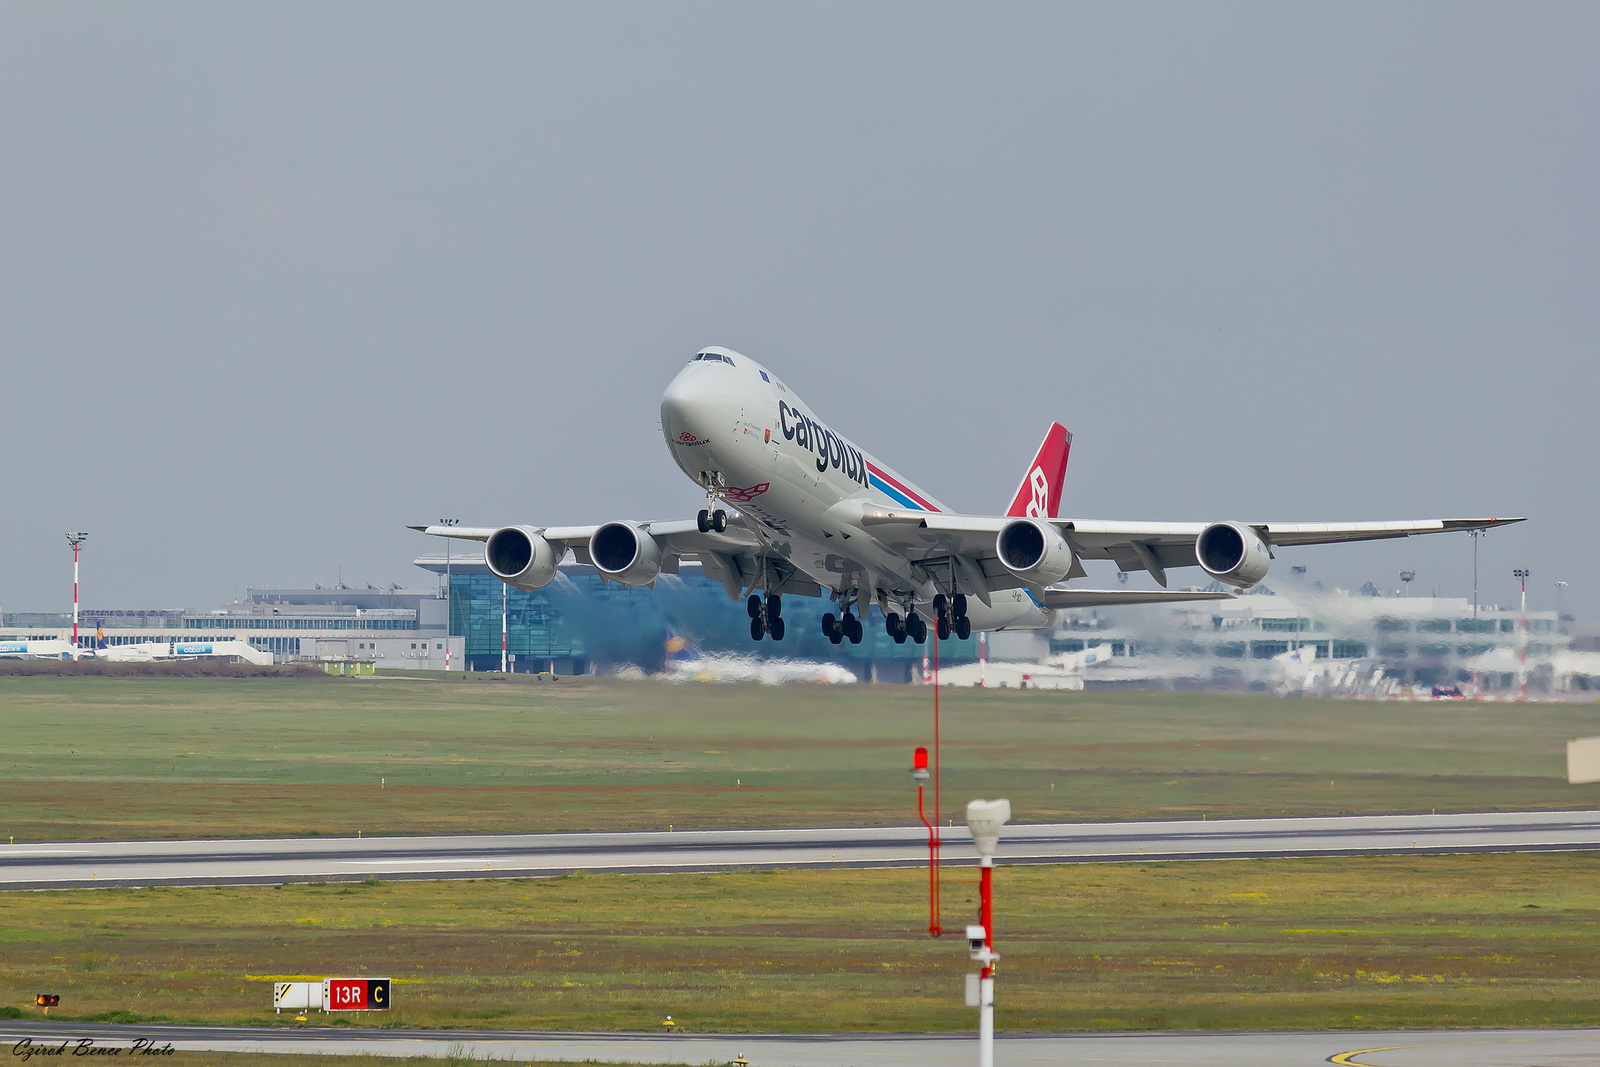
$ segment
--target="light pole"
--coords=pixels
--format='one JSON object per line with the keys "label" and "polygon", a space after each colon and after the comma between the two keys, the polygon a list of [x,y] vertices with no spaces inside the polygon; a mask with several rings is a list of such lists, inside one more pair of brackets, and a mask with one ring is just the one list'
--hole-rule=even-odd
{"label": "light pole", "polygon": [[[967,927],[969,957],[984,966],[977,977],[976,1004],[980,1009],[979,1034],[979,1067],[994,1067],[994,965],[999,957],[993,950],[992,870],[1001,830],[1011,816],[1010,801],[1005,799],[990,801],[980,799],[969,802],[967,809],[967,823],[980,856],[980,924]],[[969,1007],[972,1001],[969,976]]]}
{"label": "light pole", "polygon": [[74,658],[78,653],[79,591],[79,560],[81,546],[88,536],[87,532],[67,532],[66,537],[73,551],[74,572],[73,591],[73,630],[72,645]]}
{"label": "light pole", "polygon": [[1403,570],[1399,572],[1399,576],[1402,581],[1406,596],[1409,597],[1409,586],[1416,576],[1416,570]]}
{"label": "light pole", "polygon": [[1557,623],[1559,628],[1560,621],[1562,613],[1562,596],[1564,588],[1569,584],[1564,580],[1558,580],[1555,584],[1557,589],[1558,601],[1558,616]]}
{"label": "light pole", "polygon": [[[449,673],[451,661],[451,637],[453,632],[451,615],[452,595],[451,583],[450,554],[452,537],[445,537],[447,561],[445,586],[447,615],[447,639],[445,643],[446,656],[445,661],[445,671]],[[460,519],[452,518],[440,518],[440,524],[449,527],[458,525]]]}
{"label": "light pole", "polygon": [[930,936],[937,937],[942,934],[942,927],[940,923],[939,854],[941,843],[937,827],[926,815],[924,803],[924,789],[930,777],[928,749],[919,746],[914,751],[912,775],[917,788],[918,814],[928,831],[930,908],[929,929]]}
{"label": "light pole", "polygon": [[1484,530],[1472,530],[1471,535],[1474,552],[1473,563],[1473,604],[1474,618],[1479,611],[1478,598],[1478,553],[1479,539],[1484,534]]}
{"label": "light pole", "polygon": [[1519,580],[1521,588],[1519,665],[1520,669],[1519,701],[1525,700],[1527,684],[1526,659],[1527,651],[1526,584],[1531,572],[1525,568],[1518,568],[1513,571],[1514,576]]}

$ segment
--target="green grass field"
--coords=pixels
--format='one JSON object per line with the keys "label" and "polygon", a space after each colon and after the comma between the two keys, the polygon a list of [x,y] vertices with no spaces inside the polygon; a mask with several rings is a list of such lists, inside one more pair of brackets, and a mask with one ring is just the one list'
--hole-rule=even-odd
{"label": "green grass field", "polygon": [[[915,869],[846,872],[782,871],[670,876],[590,875],[537,880],[0,893],[0,1005],[28,1005],[39,990],[60,993],[59,1017],[294,1025],[270,1009],[273,978],[361,974],[394,977],[394,1011],[351,1021],[399,1026],[649,1030],[670,1013],[691,1031],[970,1030],[975,1014],[962,1006],[962,978],[970,966],[959,938],[928,939],[924,873]],[[1600,1025],[1593,952],[1600,929],[1600,858],[1593,853],[1002,867],[997,873],[998,1025],[1005,1030],[1245,1029]],[[953,930],[975,918],[975,870],[948,871],[944,921]]]}
{"label": "green grass field", "polygon": [[[923,686],[771,687],[567,680],[546,684],[459,676],[361,679],[0,677],[0,834],[24,841],[76,838],[388,833],[907,823],[915,820],[907,768],[913,746],[931,743],[930,691]],[[1600,726],[1595,705],[1343,702],[1179,693],[1065,693],[959,690],[943,696],[945,809],[956,812],[971,796],[1008,795],[1020,821],[1391,811],[1569,808],[1600,805],[1600,786],[1571,787],[1564,781],[1563,742]]]}

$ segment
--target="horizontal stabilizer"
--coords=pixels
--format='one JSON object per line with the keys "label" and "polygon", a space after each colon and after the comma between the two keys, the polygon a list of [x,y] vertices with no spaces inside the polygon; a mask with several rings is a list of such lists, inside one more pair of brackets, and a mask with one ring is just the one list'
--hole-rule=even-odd
{"label": "horizontal stabilizer", "polygon": [[1221,592],[1137,590],[1105,590],[1058,588],[1046,588],[1042,599],[1043,605],[1048,608],[1079,608],[1156,603],[1226,600],[1234,599],[1232,594]]}

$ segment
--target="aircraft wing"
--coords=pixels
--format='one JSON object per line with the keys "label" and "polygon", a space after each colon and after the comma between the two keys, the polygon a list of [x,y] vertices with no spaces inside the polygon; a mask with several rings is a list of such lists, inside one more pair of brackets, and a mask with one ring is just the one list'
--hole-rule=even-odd
{"label": "aircraft wing", "polygon": [[1223,600],[1233,599],[1233,594],[1225,592],[1076,589],[1064,587],[1047,587],[1042,598],[1043,607],[1052,608],[1077,608],[1142,604]]}
{"label": "aircraft wing", "polygon": [[[1054,520],[1080,558],[1114,560],[1122,571],[1145,569],[1165,586],[1165,568],[1198,565],[1194,544],[1207,523],[1135,523],[1093,520]],[[1327,523],[1246,522],[1268,547],[1300,546],[1397,538],[1433,533],[1480,530],[1525,520],[1521,518],[1491,518]]]}
{"label": "aircraft wing", "polygon": [[[996,553],[996,536],[1013,518],[1001,516],[970,516],[871,507],[864,509],[859,522],[876,538],[900,551],[932,573],[948,567],[966,575],[966,585],[980,573],[990,590],[1015,588],[1025,584],[1000,563]],[[1121,571],[1146,570],[1164,586],[1168,567],[1198,566],[1194,542],[1208,524],[1197,522],[1138,522],[1050,519],[1069,541],[1076,558],[1068,579],[1087,576],[1078,560],[1106,559],[1115,561]],[[1270,548],[1394,538],[1441,532],[1481,530],[1525,520],[1520,518],[1491,518],[1335,523],[1246,522]]]}
{"label": "aircraft wing", "polygon": [[[744,524],[741,516],[731,515],[725,532],[701,532],[696,519],[640,522],[633,523],[653,536],[664,548],[663,572],[676,574],[681,557],[698,558],[708,576],[721,581],[731,600],[759,584],[776,592],[819,597],[822,589],[785,559],[768,552],[759,537]],[[528,526],[549,540],[564,542],[581,564],[592,565],[587,543],[601,524],[577,526]],[[499,527],[472,527],[437,525],[412,525],[408,528],[430,535],[485,542]]]}

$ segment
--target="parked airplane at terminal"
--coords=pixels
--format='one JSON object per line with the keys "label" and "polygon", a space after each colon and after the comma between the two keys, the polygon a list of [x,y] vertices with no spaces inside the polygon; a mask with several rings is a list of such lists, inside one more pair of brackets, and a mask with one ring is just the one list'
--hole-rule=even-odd
{"label": "parked airplane at terminal", "polygon": [[707,494],[707,506],[691,521],[612,521],[591,526],[411,526],[430,535],[483,541],[489,571],[526,592],[549,584],[568,550],[603,577],[629,587],[651,585],[661,573],[676,573],[681,557],[697,557],[733,600],[745,595],[753,639],[784,637],[781,595],[831,596],[841,611],[823,615],[823,631],[834,642],[861,642],[866,609],[876,602],[895,641],[925,641],[931,623],[938,635],[1044,627],[1053,608],[1226,598],[1225,593],[1080,589],[1058,584],[1086,576],[1083,559],[1110,559],[1125,571],[1144,569],[1164,588],[1168,569],[1198,565],[1211,577],[1241,592],[1265,578],[1274,548],[1490,528],[1522,519],[1474,519],[1308,524],[1265,522],[1157,523],[1063,519],[1057,513],[1072,438],[1059,423],[1052,425],[1004,516],[958,515],[824,423],[770,370],[729,348],[709,347],[697,353],[668,386],[661,403],[661,427],[674,460]]}

